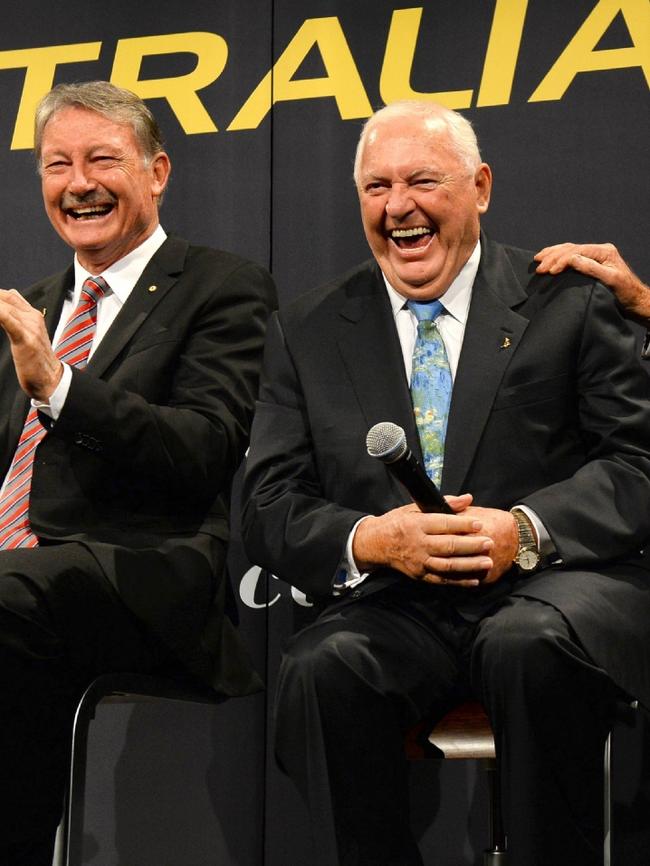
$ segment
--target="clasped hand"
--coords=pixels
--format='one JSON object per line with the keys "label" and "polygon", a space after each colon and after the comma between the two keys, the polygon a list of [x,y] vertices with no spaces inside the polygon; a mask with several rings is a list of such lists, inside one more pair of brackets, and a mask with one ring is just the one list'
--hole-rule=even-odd
{"label": "clasped hand", "polygon": [[62,362],[55,355],[47,332],[42,314],[28,303],[15,289],[10,290],[0,290],[0,325],[9,338],[16,373],[21,389],[32,399],[47,401],[60,381],[63,370]]}
{"label": "clasped hand", "polygon": [[423,513],[415,503],[394,509],[379,517],[370,517],[359,523],[353,542],[353,555],[359,571],[368,571],[381,566],[394,568],[410,578],[434,584],[452,583],[456,586],[471,587],[495,582],[511,567],[518,548],[518,535],[515,520],[509,511],[473,506],[470,493],[459,497],[446,497],[455,514]]}

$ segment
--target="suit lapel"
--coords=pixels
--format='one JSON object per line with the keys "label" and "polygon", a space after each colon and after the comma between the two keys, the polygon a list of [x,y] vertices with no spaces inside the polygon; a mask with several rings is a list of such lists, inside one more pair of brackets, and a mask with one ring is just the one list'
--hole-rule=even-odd
{"label": "suit lapel", "polygon": [[153,310],[169,291],[182,273],[188,248],[188,242],[174,237],[169,237],[148,263],[126,302],[90,360],[87,369],[97,376],[102,375],[137,332]]}
{"label": "suit lapel", "polygon": [[441,487],[445,493],[460,493],[485,427],[496,395],[504,374],[528,325],[528,319],[512,310],[527,298],[522,280],[516,275],[504,250],[483,237],[481,262],[474,285],[460,359],[454,383],[445,447],[445,455]]}
{"label": "suit lapel", "polygon": [[41,284],[29,298],[31,304],[42,312],[44,317],[48,334],[52,341],[61,315],[64,302],[68,293],[72,293],[74,285],[74,268],[71,266],[60,274]]}
{"label": "suit lapel", "polygon": [[[391,421],[404,429],[410,447],[418,454],[419,444],[400,344],[389,299],[378,267],[372,266],[350,285],[347,298],[340,311],[341,323],[338,338],[338,348],[364,417],[367,429],[382,421]],[[405,501],[410,501],[404,490],[390,477],[396,498]]]}

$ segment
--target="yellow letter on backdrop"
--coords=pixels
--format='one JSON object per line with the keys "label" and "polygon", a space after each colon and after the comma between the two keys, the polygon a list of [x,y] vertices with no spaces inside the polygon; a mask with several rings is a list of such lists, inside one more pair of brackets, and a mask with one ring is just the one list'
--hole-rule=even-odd
{"label": "yellow letter on backdrop", "polygon": [[[600,0],[530,98],[530,102],[561,99],[578,72],[608,70],[639,66],[643,70],[647,82],[650,87],[650,5],[647,0]],[[633,43],[631,47],[594,50],[618,13],[622,13]]]}
{"label": "yellow letter on backdrop", "polygon": [[486,53],[480,88],[476,107],[509,104],[513,83],[522,37],[523,29],[529,0],[497,0]]}
{"label": "yellow letter on backdrop", "polygon": [[[272,68],[256,88],[229,125],[228,130],[256,129],[276,102],[334,96],[342,119],[369,117],[372,109],[341,26],[336,16],[306,20]],[[314,45],[318,47],[327,73],[325,77],[305,79],[292,79]]]}
{"label": "yellow letter on backdrop", "polygon": [[394,10],[386,45],[379,86],[382,100],[387,103],[403,99],[417,99],[435,101],[453,109],[470,108],[473,90],[463,90],[425,93],[413,90],[409,82],[422,14],[422,7]]}
{"label": "yellow letter on backdrop", "polygon": [[33,130],[35,109],[39,101],[52,88],[56,67],[60,64],[98,60],[102,42],[92,42],[74,44],[15,50],[0,51],[0,69],[26,68],[23,90],[17,114],[11,146],[12,150],[33,148]]}
{"label": "yellow letter on backdrop", "polygon": [[[217,128],[198,96],[197,91],[213,83],[222,73],[227,60],[228,48],[224,39],[217,34],[206,32],[189,32],[165,35],[120,39],[117,45],[111,79],[114,84],[131,90],[144,99],[165,98],[185,132],[189,134],[216,132]],[[188,53],[196,55],[197,63],[193,71],[184,75],[164,78],[139,80],[139,75],[143,58],[148,55],[174,54],[175,53]]]}

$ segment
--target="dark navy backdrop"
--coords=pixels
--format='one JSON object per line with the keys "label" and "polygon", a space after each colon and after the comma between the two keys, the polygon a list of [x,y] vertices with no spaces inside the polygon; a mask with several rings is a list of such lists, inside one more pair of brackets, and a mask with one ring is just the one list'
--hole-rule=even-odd
{"label": "dark navy backdrop", "polygon": [[[36,0],[5,0],[0,38],[0,173],[2,177],[0,253],[0,285],[19,288],[69,263],[70,253],[52,232],[43,214],[26,119],[36,99],[55,82],[108,77],[147,96],[165,131],[174,171],[162,214],[163,226],[196,242],[233,249],[272,268],[282,303],[367,257],[351,175],[354,146],[363,118],[386,101],[428,93],[464,111],[474,123],[495,179],[493,202],[483,225],[494,238],[533,249],[559,240],[613,240],[640,274],[650,275],[647,202],[648,90],[650,79],[650,14],[647,0],[485,0],[433,0],[412,7],[389,0],[179,0],[175,2],[71,0],[50,5]],[[188,741],[201,723],[209,754],[194,756],[205,788],[203,808],[220,832],[206,828],[204,848],[215,852],[215,862],[257,866],[301,866],[311,861],[303,808],[267,753],[269,700],[262,696],[233,703],[202,722],[187,714],[172,718],[179,741]],[[473,767],[414,769],[415,819],[427,853],[436,849],[438,866],[475,863],[484,837],[483,816],[467,807],[485,798]],[[311,615],[302,598],[246,561],[235,522],[230,565],[243,631],[272,692],[282,640]],[[116,773],[105,769],[104,797],[109,790],[117,805],[90,809],[88,862],[130,864],[138,825],[128,805],[133,789],[126,784],[125,756],[136,758],[152,735],[152,720],[140,711],[116,726],[112,746],[122,755]],[[153,818],[162,786],[184,799],[196,797],[180,777],[165,781],[151,777]],[[187,841],[179,832],[164,843],[165,863],[189,866]],[[104,733],[95,748],[106,756],[111,737]],[[161,833],[174,809],[159,815]],[[146,853],[138,853],[138,866],[147,866]],[[439,799],[442,817],[431,823]],[[191,863],[210,862],[197,853]]]}

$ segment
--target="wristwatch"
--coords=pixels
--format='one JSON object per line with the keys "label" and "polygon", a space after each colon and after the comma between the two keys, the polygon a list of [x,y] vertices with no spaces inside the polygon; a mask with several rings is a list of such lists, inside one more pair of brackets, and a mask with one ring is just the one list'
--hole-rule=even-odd
{"label": "wristwatch", "polygon": [[516,522],[518,533],[518,548],[517,553],[513,561],[521,572],[526,574],[531,573],[537,569],[540,563],[540,552],[535,532],[531,521],[521,509],[514,507],[510,510]]}

